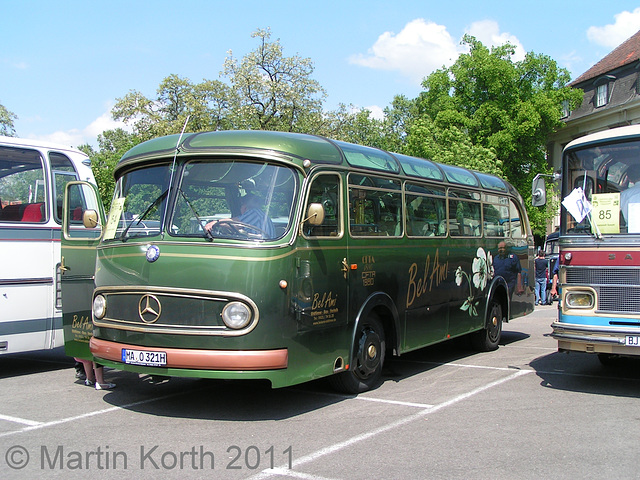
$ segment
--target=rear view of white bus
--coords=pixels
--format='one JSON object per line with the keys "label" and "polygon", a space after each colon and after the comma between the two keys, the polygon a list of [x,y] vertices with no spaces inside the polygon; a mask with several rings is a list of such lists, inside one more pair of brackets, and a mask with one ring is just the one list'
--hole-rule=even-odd
{"label": "rear view of white bus", "polygon": [[95,183],[88,156],[78,150],[53,144],[9,137],[0,137],[0,354],[55,348],[63,345],[59,266],[61,261],[60,245],[62,205],[65,183],[79,179]]}

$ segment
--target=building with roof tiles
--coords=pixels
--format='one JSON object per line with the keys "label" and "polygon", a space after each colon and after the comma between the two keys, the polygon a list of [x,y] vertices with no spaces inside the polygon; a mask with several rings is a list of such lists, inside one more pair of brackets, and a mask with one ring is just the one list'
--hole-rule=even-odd
{"label": "building with roof tiles", "polygon": [[547,147],[550,162],[555,172],[560,170],[562,150],[571,141],[579,137],[592,133],[616,127],[640,123],[640,30],[570,83],[570,87],[582,89],[584,93],[582,104],[576,110],[564,112],[565,126],[549,136]]}

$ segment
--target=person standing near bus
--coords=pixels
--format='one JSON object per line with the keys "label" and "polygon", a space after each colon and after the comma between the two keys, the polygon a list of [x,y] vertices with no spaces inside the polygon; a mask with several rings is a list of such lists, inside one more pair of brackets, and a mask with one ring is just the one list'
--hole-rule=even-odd
{"label": "person standing near bus", "polygon": [[535,261],[535,305],[539,304],[544,305],[546,304],[546,288],[548,276],[548,262],[545,258],[544,252],[541,248]]}
{"label": "person standing near bus", "polygon": [[506,246],[506,242],[500,241],[498,245],[498,255],[494,256],[493,263],[494,271],[496,276],[502,276],[505,280],[508,286],[510,298],[515,290],[520,295],[524,290],[522,286],[521,269],[520,261],[518,257],[512,253],[507,254]]}

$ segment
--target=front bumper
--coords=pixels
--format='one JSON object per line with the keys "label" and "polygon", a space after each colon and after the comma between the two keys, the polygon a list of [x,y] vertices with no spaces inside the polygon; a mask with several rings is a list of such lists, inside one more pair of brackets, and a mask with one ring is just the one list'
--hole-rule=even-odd
{"label": "front bumper", "polygon": [[92,337],[89,344],[91,352],[97,360],[102,359],[122,363],[122,349],[143,350],[153,352],[165,352],[167,356],[167,364],[162,368],[200,370],[237,371],[253,371],[286,369],[288,364],[288,352],[287,348],[270,350],[211,350],[147,347],[143,347],[103,340]]}
{"label": "front bumper", "polygon": [[554,322],[551,326],[553,330],[551,336],[558,341],[558,351],[574,351],[592,353],[603,353],[634,356],[640,356],[640,346],[629,346],[625,344],[627,336],[640,336],[640,328],[632,327],[605,327],[590,325],[582,325]]}

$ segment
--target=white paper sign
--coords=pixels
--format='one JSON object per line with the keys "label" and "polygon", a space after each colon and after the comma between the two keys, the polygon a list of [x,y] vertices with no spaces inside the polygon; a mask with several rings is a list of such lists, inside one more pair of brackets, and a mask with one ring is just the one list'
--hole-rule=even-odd
{"label": "white paper sign", "polygon": [[563,205],[567,210],[575,219],[578,223],[582,222],[591,210],[591,205],[588,200],[587,200],[581,187],[576,187],[562,202]]}

